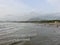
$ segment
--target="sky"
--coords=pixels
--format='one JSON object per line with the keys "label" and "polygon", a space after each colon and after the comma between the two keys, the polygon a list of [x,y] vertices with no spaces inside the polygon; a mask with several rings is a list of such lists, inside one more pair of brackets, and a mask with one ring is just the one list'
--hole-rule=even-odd
{"label": "sky", "polygon": [[[60,12],[60,0],[0,0],[0,18],[4,18],[5,19],[5,18],[11,18],[11,19],[14,18],[14,19],[18,19],[16,17],[20,17],[21,20],[25,19],[25,18],[29,18],[30,16],[32,16],[32,14],[31,13],[35,14],[34,13],[37,13],[37,14],[47,14],[47,13],[50,14],[50,13],[59,13]],[[36,16],[36,15],[33,15]],[[29,16],[29,17],[28,16]]]}

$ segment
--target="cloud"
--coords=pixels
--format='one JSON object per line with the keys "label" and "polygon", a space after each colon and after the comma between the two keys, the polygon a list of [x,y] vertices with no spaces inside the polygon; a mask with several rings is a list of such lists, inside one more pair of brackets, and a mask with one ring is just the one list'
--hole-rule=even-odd
{"label": "cloud", "polygon": [[60,12],[60,0],[47,0],[47,1],[54,9],[54,11],[59,12]]}
{"label": "cloud", "polygon": [[32,10],[31,9],[30,7],[29,7],[20,0],[0,0],[0,18],[3,17],[5,17],[7,15],[18,15],[16,14],[23,15],[21,14],[26,13]]}
{"label": "cloud", "polygon": [[60,0],[47,0],[48,2],[55,3],[60,1]]}

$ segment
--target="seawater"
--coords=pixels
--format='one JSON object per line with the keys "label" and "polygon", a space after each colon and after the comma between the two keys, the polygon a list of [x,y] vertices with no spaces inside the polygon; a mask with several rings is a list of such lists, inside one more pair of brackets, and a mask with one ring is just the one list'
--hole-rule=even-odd
{"label": "seawater", "polygon": [[35,23],[0,23],[0,45],[60,45],[60,27],[57,28],[56,25],[52,25],[46,24],[47,25]]}

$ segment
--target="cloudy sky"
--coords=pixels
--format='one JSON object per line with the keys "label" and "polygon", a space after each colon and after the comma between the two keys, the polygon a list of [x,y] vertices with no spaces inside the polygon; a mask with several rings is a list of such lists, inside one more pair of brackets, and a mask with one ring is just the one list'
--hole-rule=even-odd
{"label": "cloudy sky", "polygon": [[[46,14],[46,13],[57,13],[60,12],[60,0],[0,0],[0,18],[11,18],[11,19],[14,18],[14,19],[18,19],[16,17],[20,17],[22,21],[23,19],[28,18],[27,16],[33,16],[30,13]],[[35,15],[36,16],[36,15]],[[19,19],[19,18],[18,18]]]}

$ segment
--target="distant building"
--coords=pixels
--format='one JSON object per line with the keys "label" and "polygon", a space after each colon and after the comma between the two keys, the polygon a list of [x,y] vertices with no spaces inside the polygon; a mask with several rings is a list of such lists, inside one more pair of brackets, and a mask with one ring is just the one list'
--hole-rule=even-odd
{"label": "distant building", "polygon": [[55,21],[55,23],[60,23],[57,21]]}

